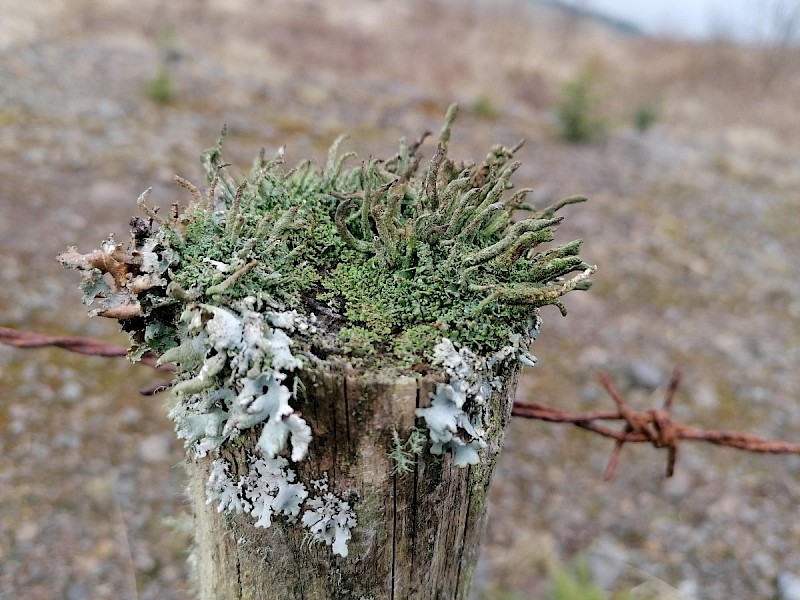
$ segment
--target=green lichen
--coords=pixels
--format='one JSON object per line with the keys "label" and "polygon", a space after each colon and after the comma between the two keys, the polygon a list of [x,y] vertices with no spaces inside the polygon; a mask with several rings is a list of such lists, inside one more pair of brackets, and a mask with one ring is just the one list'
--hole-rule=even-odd
{"label": "green lichen", "polygon": [[[323,168],[307,161],[285,170],[282,151],[270,160],[262,152],[246,175],[234,177],[222,157],[224,135],[202,158],[209,189],[205,193],[179,176],[175,181],[193,197],[188,208],[163,211],[150,207],[147,190],[136,202],[146,218],[134,217],[127,248],[112,238],[87,255],[71,248],[59,257],[64,265],[84,272],[84,302],[94,305],[93,314],[116,318],[135,340],[130,355],[135,361],[150,350],[176,367],[171,417],[191,456],[215,456],[207,494],[220,510],[252,513],[259,526],[271,526],[273,515],[300,521],[316,541],[323,541],[344,558],[357,517],[349,502],[329,491],[326,480],[299,481],[290,465],[304,460],[314,436],[310,425],[296,408],[301,372],[330,357],[341,357],[362,369],[437,372],[443,379],[415,413],[424,429],[393,433],[390,451],[396,476],[410,470],[428,442],[432,454],[453,453],[455,466],[478,465],[493,432],[491,399],[518,368],[536,362],[526,349],[540,329],[539,307],[553,304],[565,313],[560,297],[575,289],[587,289],[593,268],[579,257],[580,239],[552,247],[560,208],[585,200],[574,195],[541,210],[524,202],[527,189],[512,192],[511,177],[521,164],[513,160],[519,147],[494,146],[481,163],[457,162],[447,156],[456,106],[450,107],[431,158],[424,168],[420,150],[426,136],[411,145],[402,139],[397,154],[386,160],[372,159],[347,167],[355,155],[338,151],[345,138],[335,140]],[[249,476],[236,478],[221,450],[244,446],[243,433],[258,440],[245,459]],[[527,219],[513,220],[516,210],[527,211]]]}
{"label": "green lichen", "polygon": [[[425,137],[410,145],[402,139],[397,154],[387,160],[371,159],[347,168],[355,155],[338,151],[345,138],[334,141],[324,168],[307,161],[292,169],[284,169],[282,152],[270,160],[262,152],[246,175],[235,177],[222,157],[223,138],[202,157],[209,187],[206,193],[179,177],[177,183],[191,192],[194,201],[182,212],[174,205],[170,216],[151,209],[144,193],[138,203],[151,222],[138,221],[128,252],[108,241],[124,271],[112,290],[98,275],[97,264],[87,271],[86,300],[100,299],[102,310],[120,318],[136,340],[135,354],[150,350],[160,353],[179,343],[179,318],[186,306],[199,302],[221,307],[250,296],[265,306],[325,317],[326,352],[340,353],[365,366],[386,365],[410,366],[424,360],[442,336],[479,352],[491,352],[527,326],[539,307],[552,303],[565,311],[558,298],[573,289],[586,289],[593,268],[578,257],[580,240],[542,250],[538,248],[554,240],[558,208],[584,199],[573,196],[540,211],[523,202],[528,189],[510,193],[511,177],[521,164],[513,159],[518,147],[494,146],[482,162],[457,162],[448,157],[450,130],[457,109],[450,107],[430,162],[423,169],[420,149]],[[135,291],[127,282],[142,274],[149,278]],[[517,208],[529,211],[526,219],[513,223],[512,214]],[[134,260],[138,253],[148,261]]]}
{"label": "green lichen", "polygon": [[391,448],[387,455],[393,460],[392,475],[402,475],[410,472],[413,470],[417,457],[421,454],[425,447],[427,438],[426,432],[418,428],[412,428],[406,439],[402,439],[399,432],[395,426],[392,431],[392,439]]}

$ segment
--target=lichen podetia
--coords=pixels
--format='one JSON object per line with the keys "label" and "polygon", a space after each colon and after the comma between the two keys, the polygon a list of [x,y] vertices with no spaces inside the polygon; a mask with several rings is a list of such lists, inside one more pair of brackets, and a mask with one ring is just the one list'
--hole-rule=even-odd
{"label": "lichen podetia", "polygon": [[[303,505],[308,507],[301,520],[311,535],[346,556],[350,529],[357,522],[350,506],[326,489],[298,481],[289,461],[302,461],[314,433],[293,406],[299,370],[336,355],[363,369],[395,368],[399,372],[424,363],[443,375],[427,406],[416,413],[428,432],[431,453],[453,452],[456,465],[476,464],[485,445],[489,399],[513,364],[534,364],[527,348],[541,326],[537,308],[551,304],[566,312],[559,298],[573,289],[587,289],[594,268],[579,257],[580,240],[540,249],[554,239],[558,209],[585,199],[572,196],[542,210],[525,203],[527,188],[512,193],[511,177],[521,164],[513,159],[520,147],[494,146],[482,162],[456,162],[448,156],[451,126],[457,111],[454,105],[448,111],[431,159],[423,169],[420,151],[426,135],[411,145],[402,139],[397,154],[387,160],[370,159],[347,169],[354,153],[339,154],[343,136],[333,143],[324,168],[307,161],[288,171],[283,167],[283,152],[268,160],[262,151],[247,176],[234,178],[222,158],[222,139],[202,157],[208,181],[207,194],[179,176],[175,181],[193,195],[189,207],[162,214],[147,204],[147,191],[137,201],[146,218],[134,217],[127,249],[112,238],[87,255],[70,248],[58,258],[64,265],[83,271],[84,303],[96,306],[91,313],[117,319],[133,337],[132,359],[150,350],[178,367],[173,390],[177,401],[170,415],[191,454],[216,456],[207,495],[222,509],[249,512],[266,527],[277,512],[296,520]],[[261,427],[249,474],[234,482],[218,450],[242,431]],[[418,441],[405,450],[395,441],[395,453],[408,463],[420,449]],[[513,221],[514,211],[527,212],[525,219]]]}

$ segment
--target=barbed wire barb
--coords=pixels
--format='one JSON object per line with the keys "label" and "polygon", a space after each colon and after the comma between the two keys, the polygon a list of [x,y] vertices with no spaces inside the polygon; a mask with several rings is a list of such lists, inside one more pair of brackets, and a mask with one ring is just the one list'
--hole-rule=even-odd
{"label": "barbed wire barb", "polygon": [[[684,440],[701,441],[717,445],[758,453],[787,454],[800,454],[800,444],[762,438],[747,433],[722,430],[705,430],[680,423],[672,420],[671,411],[681,376],[681,370],[675,369],[666,390],[661,408],[644,411],[632,411],[607,372],[601,371],[599,375],[601,384],[617,407],[617,411],[595,411],[580,413],[572,413],[533,402],[515,401],[512,410],[513,416],[558,423],[567,423],[615,440],[615,444],[603,476],[606,481],[615,477],[624,443],[649,443],[658,448],[665,448],[667,452],[666,478],[673,476],[678,452],[678,443]],[[619,430],[597,423],[601,421],[623,421],[624,427]]]}

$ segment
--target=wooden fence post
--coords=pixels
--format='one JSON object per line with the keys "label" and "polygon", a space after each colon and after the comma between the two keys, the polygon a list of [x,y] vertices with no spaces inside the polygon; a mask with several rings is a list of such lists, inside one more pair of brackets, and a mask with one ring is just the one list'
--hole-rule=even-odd
{"label": "wooden fence post", "polygon": [[[539,209],[525,203],[527,188],[508,195],[521,144],[493,146],[482,163],[453,161],[447,155],[456,105],[449,108],[428,168],[421,170],[420,144],[401,140],[397,155],[344,170],[353,153],[337,154],[343,136],[334,141],[323,169],[307,161],[285,172],[282,150],[270,161],[262,152],[247,177],[233,177],[221,157],[222,139],[202,157],[210,187],[206,194],[179,176],[175,181],[192,194],[194,202],[182,211],[178,202],[168,214],[149,207],[146,192],[136,202],[147,218],[132,218],[128,248],[110,238],[85,255],[72,248],[58,256],[63,265],[83,272],[84,303],[95,305],[91,314],[118,319],[134,341],[130,356],[158,355],[160,364],[175,363],[175,404],[169,415],[187,448],[191,503],[195,514],[195,566],[201,598],[211,600],[466,599],[485,518],[488,487],[510,413],[520,367],[536,362],[527,349],[539,331],[538,307],[553,305],[567,313],[559,298],[573,290],[588,289],[594,268],[579,257],[580,239],[542,250],[538,246],[554,241],[558,209],[586,200],[574,195]],[[513,219],[518,209],[527,210],[527,219]]]}
{"label": "wooden fence post", "polygon": [[[452,452],[437,457],[425,451],[408,474],[393,474],[393,462],[387,453],[395,426],[406,433],[414,426],[416,409],[425,405],[436,381],[430,376],[398,376],[391,373],[358,372],[342,361],[302,374],[305,390],[297,406],[316,434],[307,456],[297,471],[302,479],[313,480],[327,473],[330,487],[338,496],[350,499],[359,519],[350,541],[348,557],[336,556],[328,546],[309,544],[303,528],[277,520],[267,529],[255,527],[251,515],[218,513],[215,505],[206,503],[206,486],[212,465],[209,457],[188,463],[189,491],[195,522],[195,560],[201,600],[267,599],[271,600],[378,599],[449,600],[467,598],[485,521],[489,483],[510,414],[518,371],[514,372],[501,390],[491,398],[491,422],[481,463],[464,468],[454,466]],[[238,471],[246,470],[245,457],[258,438],[250,434],[241,448],[222,452]]]}

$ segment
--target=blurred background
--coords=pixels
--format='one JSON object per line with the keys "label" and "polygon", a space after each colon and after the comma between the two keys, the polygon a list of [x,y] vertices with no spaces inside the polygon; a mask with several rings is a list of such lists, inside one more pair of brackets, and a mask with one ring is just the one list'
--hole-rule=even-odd
{"label": "blurred background", "polygon": [[[152,204],[188,203],[187,193],[171,183],[174,174],[202,184],[198,156],[227,124],[226,158],[244,170],[262,146],[270,153],[285,144],[288,164],[323,154],[342,131],[360,156],[389,156],[399,139],[437,128],[450,101],[462,105],[450,148],[454,158],[482,159],[491,144],[527,139],[515,179],[541,205],[578,192],[590,196],[589,204],[567,209],[558,239],[584,238],[583,257],[600,266],[591,292],[568,295],[566,320],[552,306],[543,309],[544,331],[532,347],[540,363],[527,372],[517,397],[575,410],[607,409],[609,402],[597,381],[597,369],[608,370],[636,409],[654,405],[674,365],[685,371],[674,414],[692,424],[800,441],[800,235],[800,2],[785,0],[706,2],[408,0],[404,1],[108,0],[0,1],[0,325],[125,343],[113,323],[85,317],[75,273],[62,271],[53,258],[70,244],[88,252],[111,232],[125,242],[138,195],[152,185]],[[490,522],[474,587],[474,600],[570,598],[800,599],[800,457],[764,457],[686,443],[673,479],[663,480],[664,456],[651,448],[626,448],[615,482],[600,480],[612,444],[566,427],[514,420],[494,481]],[[0,347],[0,599],[189,599],[186,559],[188,543],[180,464],[183,452],[166,417],[166,397],[139,397],[137,390],[157,382],[162,375],[124,361],[72,355],[59,350],[23,351]]]}

